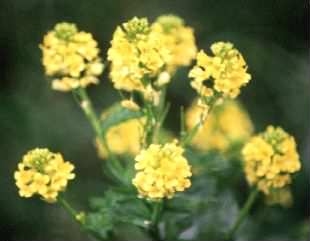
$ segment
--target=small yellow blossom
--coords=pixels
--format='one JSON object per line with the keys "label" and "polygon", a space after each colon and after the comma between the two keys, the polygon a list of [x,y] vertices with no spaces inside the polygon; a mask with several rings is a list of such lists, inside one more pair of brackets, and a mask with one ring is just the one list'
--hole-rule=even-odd
{"label": "small yellow blossom", "polygon": [[155,31],[152,31],[146,18],[141,18],[141,19],[134,17],[134,18],[118,27],[115,31],[111,42],[111,46],[108,51],[108,59],[111,63],[111,69],[110,76],[114,86],[117,89],[128,91],[136,91],[145,92],[148,86],[153,87],[152,85],[156,78],[163,70],[165,65],[169,60],[171,56],[162,39],[163,35]]}
{"label": "small yellow blossom", "polygon": [[288,188],[283,188],[279,189],[275,189],[273,190],[265,197],[265,201],[267,205],[274,205],[278,204],[282,206],[287,208],[293,205],[293,198],[291,190]]}
{"label": "small yellow blossom", "polygon": [[167,48],[170,50],[172,56],[166,67],[168,72],[171,73],[175,72],[176,69],[181,66],[188,66],[196,56],[197,48],[195,42],[195,38],[193,29],[185,25],[183,19],[177,16],[171,15],[165,15],[158,17],[152,26],[153,31],[157,31],[163,35],[162,40]]}
{"label": "small yellow blossom", "polygon": [[252,137],[244,147],[242,151],[244,162],[244,169],[247,180],[250,185],[256,185],[258,189],[268,195],[273,189],[283,188],[291,183],[291,175],[300,170],[301,166],[296,148],[296,143],[293,137],[288,134],[282,129],[278,127],[269,126],[266,131],[256,136]]}
{"label": "small yellow blossom", "polygon": [[172,198],[175,192],[183,191],[191,186],[189,178],[192,175],[191,168],[186,159],[183,155],[184,149],[181,147],[174,141],[163,145],[157,144],[151,144],[148,148],[143,150],[136,156],[135,161],[136,161],[135,168],[137,172],[136,175],[132,181],[134,186],[138,189],[139,195],[146,198],[153,199]]}
{"label": "small yellow blossom", "polygon": [[16,185],[19,189],[19,195],[22,197],[29,198],[36,194],[40,195],[44,200],[51,203],[57,201],[58,193],[64,191],[66,188],[68,181],[74,178],[76,174],[72,173],[74,166],[69,162],[65,162],[61,154],[57,153],[51,153],[48,149],[44,149],[36,148],[36,149],[29,151],[23,158],[22,162],[18,164],[18,170],[14,174]]}
{"label": "small yellow blossom", "polygon": [[[214,149],[223,152],[227,151],[232,144],[246,141],[251,135],[253,131],[253,125],[248,114],[236,100],[226,100],[223,104],[215,106],[207,117],[205,121],[192,140],[192,145],[201,150],[205,151]],[[201,115],[204,111],[205,107],[199,105],[197,100],[195,100],[190,108],[186,112],[185,120],[187,128],[191,129],[200,121]]]}
{"label": "small yellow blossom", "polygon": [[211,97],[218,93],[223,96],[234,98],[240,93],[240,88],[248,83],[252,76],[247,71],[247,66],[245,61],[240,52],[229,42],[218,42],[211,45],[211,50],[214,56],[208,56],[202,49],[197,55],[197,63],[189,73],[189,77],[192,78],[191,85],[198,93],[201,97]]}
{"label": "small yellow blossom", "polygon": [[52,82],[52,88],[59,91],[69,91],[81,87],[85,87],[91,84],[98,84],[98,76],[103,72],[103,65],[99,57],[99,48],[97,47],[97,43],[93,38],[91,34],[82,31],[78,31],[77,27],[73,24],[67,23],[58,23],[54,29],[46,34],[40,47],[42,51],[43,55],[42,61],[45,68],[46,75],[56,78]]}

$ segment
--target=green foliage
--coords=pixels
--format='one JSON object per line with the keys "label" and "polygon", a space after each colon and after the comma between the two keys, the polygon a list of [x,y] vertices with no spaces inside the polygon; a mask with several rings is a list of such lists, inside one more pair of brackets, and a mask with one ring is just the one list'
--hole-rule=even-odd
{"label": "green foliage", "polygon": [[150,209],[142,199],[137,198],[135,191],[131,189],[118,188],[114,188],[105,192],[104,197],[94,197],[90,199],[90,206],[92,210],[91,212],[87,214],[86,222],[85,224],[86,228],[94,233],[98,236],[105,239],[112,235],[112,230],[116,229],[119,224],[126,223],[140,227],[144,228],[148,228],[151,216]]}

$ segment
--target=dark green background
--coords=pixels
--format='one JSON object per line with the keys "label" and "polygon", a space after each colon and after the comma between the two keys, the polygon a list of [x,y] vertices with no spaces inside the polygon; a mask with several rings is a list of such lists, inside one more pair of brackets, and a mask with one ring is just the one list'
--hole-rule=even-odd
{"label": "dark green background", "polygon": [[[58,0],[1,0],[0,5],[0,138],[0,240],[87,240],[87,236],[80,233],[76,226],[58,206],[46,204],[36,198],[27,200],[18,197],[13,178],[13,173],[20,158],[28,150],[35,147],[48,147],[52,150],[62,152],[67,160],[72,160],[76,165],[77,179],[71,183],[68,196],[79,207],[86,207],[88,195],[103,193],[103,185],[105,181],[101,178],[98,166],[99,161],[94,151],[92,131],[81,112],[69,94],[52,91],[44,76],[40,60],[41,54],[38,45],[42,40],[43,35],[59,21],[71,21],[77,23],[80,29],[91,32],[98,41],[104,59],[113,32],[116,26],[134,16],[147,17],[151,21],[161,14],[173,13],[181,16],[194,28],[199,48],[207,49],[213,41],[223,40],[233,42],[244,55],[253,78],[249,85],[244,88],[240,97],[250,113],[258,131],[262,130],[269,123],[280,125],[296,137],[303,164],[303,170],[297,177],[294,185],[295,205],[289,212],[288,218],[297,225],[309,219],[309,199],[310,113],[310,84],[308,47],[309,35],[308,2],[288,0],[270,0],[256,1],[238,0],[152,1],[122,0],[106,1]],[[186,75],[187,70],[180,70],[169,90],[170,98],[175,103],[166,125],[177,131],[175,115],[180,104],[189,104],[195,93],[190,89]],[[95,100],[95,107],[99,110],[110,105],[118,96],[113,90],[105,72],[98,87],[89,87],[90,94]],[[274,224],[275,229],[281,230],[281,222]]]}

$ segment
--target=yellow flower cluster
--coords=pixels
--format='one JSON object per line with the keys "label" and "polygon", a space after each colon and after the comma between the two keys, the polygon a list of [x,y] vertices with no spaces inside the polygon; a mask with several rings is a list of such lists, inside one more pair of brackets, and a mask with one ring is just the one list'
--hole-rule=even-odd
{"label": "yellow flower cluster", "polygon": [[46,34],[40,47],[43,53],[43,57],[42,61],[47,75],[55,78],[52,82],[52,88],[59,91],[70,91],[79,87],[85,87],[91,84],[98,84],[98,76],[103,72],[103,64],[98,56],[99,52],[96,41],[93,38],[91,34],[82,31],[78,31],[77,27],[73,24],[67,23],[58,23],[54,29]]}
{"label": "yellow flower cluster", "polygon": [[258,189],[268,195],[273,189],[283,188],[291,183],[291,174],[300,170],[301,166],[296,148],[296,144],[294,138],[286,133],[284,130],[278,127],[269,126],[266,131],[250,139],[248,143],[243,147],[242,153],[244,160],[244,167],[246,178],[250,185],[256,185]]}
{"label": "yellow flower cluster", "polygon": [[[253,131],[253,125],[248,114],[236,100],[227,100],[220,105],[215,106],[207,117],[205,121],[192,140],[192,145],[201,150],[205,151],[214,149],[223,152],[227,151],[232,144],[246,141],[251,135]],[[185,121],[188,129],[192,129],[200,120],[201,116],[204,111],[204,108],[199,106],[195,100],[191,107],[186,112]]]}
{"label": "yellow flower cluster", "polygon": [[46,149],[36,148],[36,149],[29,151],[23,158],[22,162],[18,164],[18,170],[14,172],[14,177],[16,181],[16,185],[19,189],[19,195],[22,197],[28,198],[36,194],[40,195],[45,201],[50,202],[56,202],[57,200],[58,193],[65,190],[66,187],[69,180],[73,179],[76,175],[72,173],[74,166],[69,162],[65,162],[61,154],[57,153],[53,153]]}
{"label": "yellow flower cluster", "polygon": [[192,175],[191,168],[186,159],[183,155],[184,149],[181,147],[174,141],[163,145],[157,144],[151,144],[148,148],[143,150],[136,156],[135,161],[136,161],[135,168],[137,171],[136,175],[133,180],[133,184],[138,190],[141,197],[152,199],[172,198],[175,192],[179,191],[183,191],[191,185],[189,178]]}
{"label": "yellow flower cluster", "polygon": [[162,40],[164,44],[169,50],[172,56],[171,56],[170,60],[166,65],[167,71],[170,73],[174,73],[177,68],[181,66],[188,66],[195,57],[197,52],[197,48],[195,42],[195,38],[193,29],[185,25],[183,19],[177,16],[171,15],[164,15],[159,17],[158,17],[152,26],[152,30],[160,33],[163,35]]}
{"label": "yellow flower cluster", "polygon": [[267,205],[274,205],[278,204],[284,207],[288,207],[292,206],[293,202],[293,197],[290,189],[288,188],[282,188],[280,189],[275,189],[270,192],[265,198],[265,201]]}
{"label": "yellow flower cluster", "polygon": [[154,87],[155,82],[160,74],[164,73],[165,64],[170,61],[171,55],[168,49],[164,44],[162,38],[164,36],[157,31],[152,31],[148,21],[145,17],[140,19],[135,17],[134,18],[118,27],[114,33],[113,38],[111,42],[111,46],[108,51],[108,60],[111,61],[111,69],[110,76],[115,88],[118,89],[128,91],[139,91],[143,93],[146,99],[154,100],[154,99],[158,98],[158,94]]}
{"label": "yellow flower cluster", "polygon": [[[143,129],[144,123],[145,121],[143,117],[138,119],[133,119],[126,121],[114,126],[109,129],[106,135],[107,144],[111,152],[120,155],[126,154],[135,155],[141,150],[141,146],[142,140],[144,134]],[[99,157],[105,160],[108,156],[108,153],[105,147],[96,139],[96,143]]]}
{"label": "yellow flower cluster", "polygon": [[240,52],[229,42],[218,42],[211,45],[211,50],[214,56],[208,56],[202,49],[197,55],[197,63],[189,73],[189,77],[192,78],[191,85],[198,93],[203,98],[208,98],[212,97],[217,93],[223,96],[234,98],[240,93],[240,88],[249,82],[251,75],[247,73],[247,66],[245,61]]}

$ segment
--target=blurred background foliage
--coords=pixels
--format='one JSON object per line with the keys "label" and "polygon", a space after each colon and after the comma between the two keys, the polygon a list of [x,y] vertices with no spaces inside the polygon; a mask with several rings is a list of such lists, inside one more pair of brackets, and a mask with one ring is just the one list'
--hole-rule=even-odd
{"label": "blurred background foliage", "polygon": [[[243,89],[240,99],[248,110],[254,122],[257,131],[261,131],[269,123],[281,126],[296,137],[303,164],[303,168],[293,183],[294,205],[291,209],[284,210],[278,207],[266,207],[260,202],[254,207],[251,218],[241,230],[240,240],[250,240],[254,237],[260,240],[305,240],[309,227],[310,117],[310,81],[308,47],[309,35],[308,2],[287,0],[253,1],[198,0],[186,1],[175,0],[161,1],[116,0],[112,1],[94,0],[47,0],[9,1],[0,1],[0,67],[0,134],[1,138],[0,151],[1,155],[0,170],[0,228],[1,240],[93,240],[78,230],[77,225],[56,205],[49,205],[36,198],[28,200],[19,198],[14,184],[13,173],[20,158],[29,149],[39,146],[62,152],[67,160],[72,160],[76,165],[77,179],[70,184],[67,196],[79,208],[87,207],[89,195],[104,193],[105,183],[98,167],[99,160],[94,149],[92,130],[70,94],[52,91],[44,76],[38,44],[42,41],[43,35],[59,21],[69,21],[77,23],[80,29],[91,32],[98,41],[104,59],[115,27],[134,16],[147,17],[152,21],[161,14],[173,13],[182,16],[195,30],[198,48],[207,49],[213,41],[223,40],[233,42],[246,59],[253,78],[249,85]],[[220,196],[226,204],[219,207],[212,205],[208,211],[199,213],[194,221],[198,224],[192,228],[202,227],[200,233],[196,230],[187,230],[181,235],[185,240],[195,233],[202,240],[216,240],[212,225],[229,225],[236,214],[237,208],[246,198],[246,185],[238,185],[235,197],[225,187]],[[175,119],[179,112],[179,105],[188,106],[194,97],[194,91],[190,89],[187,74],[188,69],[180,69],[169,88],[169,95],[173,105],[166,126],[176,132],[179,128]],[[99,111],[117,101],[117,93],[112,90],[106,71],[99,86],[88,88],[94,100],[96,109]],[[208,199],[208,195],[213,192],[215,187],[211,178],[196,183],[189,193]],[[124,226],[119,233],[120,239],[144,240],[137,230]],[[223,175],[223,181],[233,186],[234,173],[222,171],[218,175]],[[243,229],[251,229],[252,237],[247,236]],[[173,232],[174,223],[179,222],[172,219],[169,229]]]}

